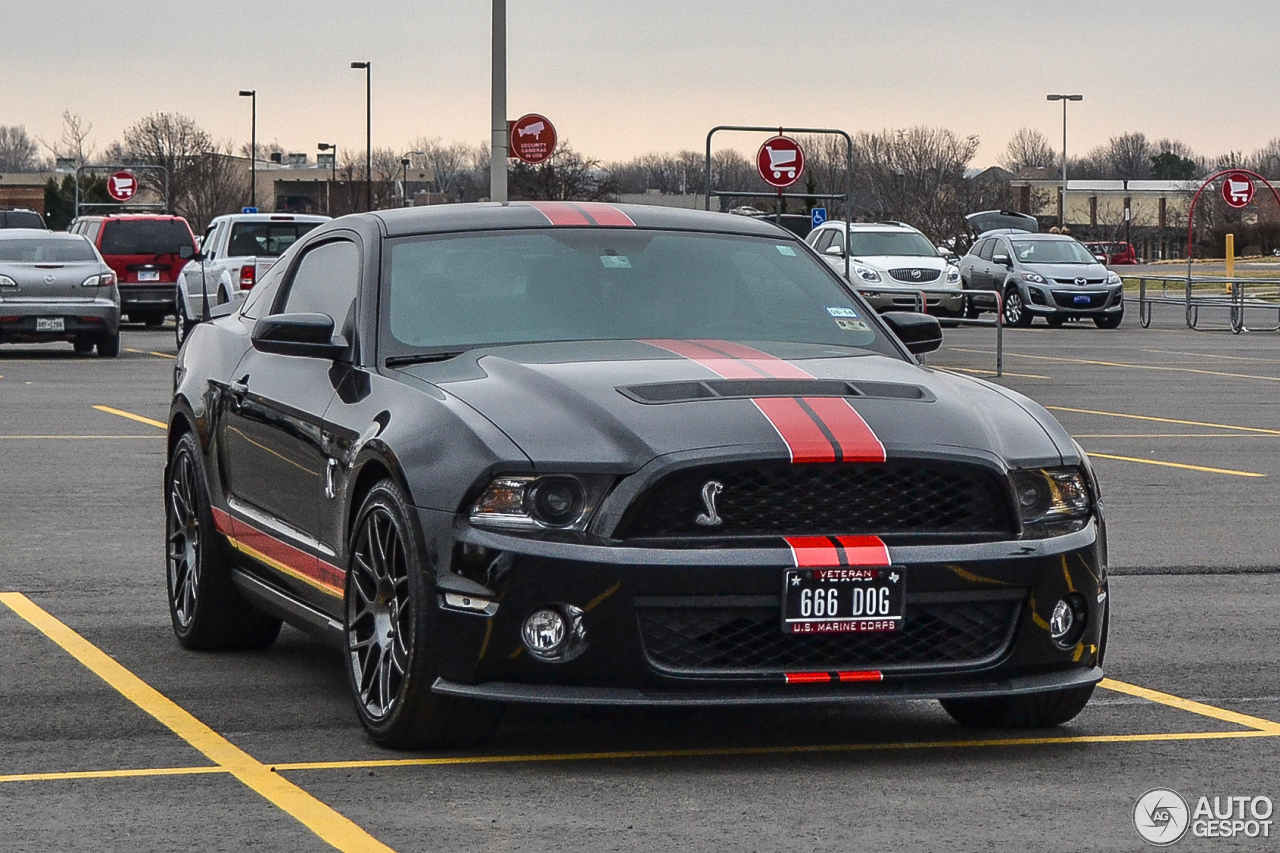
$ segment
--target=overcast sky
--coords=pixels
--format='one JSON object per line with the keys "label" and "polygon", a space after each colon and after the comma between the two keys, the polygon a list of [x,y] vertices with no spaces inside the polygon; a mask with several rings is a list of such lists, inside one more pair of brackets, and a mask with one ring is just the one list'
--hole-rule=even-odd
{"label": "overcast sky", "polygon": [[[1227,7],[1190,0],[1020,0],[808,0],[509,0],[509,115],[543,112],[576,149],[607,161],[650,151],[701,150],[708,127],[723,123],[829,126],[854,132],[927,123],[982,139],[977,165],[995,163],[1018,127],[1035,127],[1060,146],[1061,106],[1044,101],[1047,92],[1082,92],[1085,101],[1071,105],[1069,153],[1080,153],[1126,130],[1182,139],[1201,155],[1258,148],[1280,133],[1279,52],[1268,46],[1280,23],[1277,0],[1240,0]],[[258,89],[259,139],[312,155],[319,140],[359,150],[364,144],[364,76],[348,67],[352,60],[373,60],[374,145],[403,149],[417,135],[476,142],[488,139],[490,0],[221,0],[198,3],[181,0],[5,0],[0,124],[18,124],[51,141],[58,137],[64,108],[91,120],[99,149],[135,120],[155,110],[189,114],[216,137],[248,142],[249,100],[236,97],[240,88]]]}

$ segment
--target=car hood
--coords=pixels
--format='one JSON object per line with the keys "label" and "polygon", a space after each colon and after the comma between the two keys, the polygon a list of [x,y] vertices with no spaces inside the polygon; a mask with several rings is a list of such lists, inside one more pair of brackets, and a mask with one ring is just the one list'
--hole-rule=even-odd
{"label": "car hood", "polygon": [[[735,396],[713,397],[698,383],[721,379],[710,367],[651,344],[632,340],[506,346],[474,350],[449,361],[403,367],[404,380],[426,382],[479,412],[518,445],[539,468],[627,473],[667,454],[788,458],[782,434],[747,393],[760,397],[799,397],[818,386],[762,384],[745,390],[741,385],[715,387]],[[997,465],[1053,465],[1078,458],[1072,440],[1049,414],[1025,397],[981,381],[923,367],[899,359],[847,349],[797,344],[754,344],[758,349],[784,360],[819,380],[844,380],[865,394],[846,398],[883,445],[888,457],[929,456],[938,458],[983,456]]]}
{"label": "car hood", "polygon": [[1101,280],[1105,281],[1109,274],[1108,270],[1101,264],[1056,264],[1023,262],[1022,267],[1051,279],[1065,279],[1073,281],[1077,278],[1084,278],[1091,281]]}
{"label": "car hood", "polygon": [[974,231],[980,234],[988,231],[1000,229],[1018,229],[1034,233],[1039,231],[1037,220],[1032,216],[1018,212],[1002,210],[974,212],[964,217]]}

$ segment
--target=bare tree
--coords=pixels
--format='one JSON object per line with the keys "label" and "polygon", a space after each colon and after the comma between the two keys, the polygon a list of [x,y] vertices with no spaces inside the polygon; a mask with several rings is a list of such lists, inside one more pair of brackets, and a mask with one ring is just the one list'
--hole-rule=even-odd
{"label": "bare tree", "polygon": [[194,158],[189,170],[186,194],[177,202],[176,211],[185,217],[196,231],[202,231],[213,217],[235,210],[244,204],[250,193],[248,174],[241,162],[232,157],[233,143],[228,139],[216,149]]}
{"label": "bare tree", "polygon": [[547,160],[535,167],[518,161],[511,169],[509,180],[509,191],[511,199],[546,200],[608,200],[617,196],[617,186],[608,170],[602,168],[599,162],[578,154],[565,141],[561,141],[555,153]]}
{"label": "bare tree", "polygon": [[96,147],[88,141],[94,125],[84,120],[81,116],[72,113],[68,110],[63,110],[63,126],[59,140],[51,144],[41,138],[41,143],[55,159],[71,160],[77,168],[90,162],[96,152]]}
{"label": "bare tree", "polygon": [[473,171],[477,152],[476,147],[463,142],[443,143],[439,137],[430,138],[420,137],[412,143],[412,150],[424,152],[421,156],[423,165],[432,172],[435,190],[449,200],[457,200],[469,173]]}
{"label": "bare tree", "polygon": [[[163,167],[168,172],[170,207],[176,211],[186,205],[193,192],[192,181],[199,178],[196,161],[216,148],[211,138],[193,119],[179,113],[154,113],[126,129],[122,142],[113,144],[108,150],[108,156],[125,163]],[[139,181],[159,196],[163,195],[163,178],[149,170],[139,174]]]}
{"label": "bare tree", "polygon": [[1268,178],[1280,178],[1280,138],[1274,138],[1261,148],[1250,154],[1246,161],[1248,168]]}
{"label": "bare tree", "polygon": [[34,171],[38,166],[37,157],[39,149],[37,143],[30,138],[24,126],[8,126],[0,125],[0,172],[19,172]]}
{"label": "bare tree", "polygon": [[1023,167],[1047,167],[1057,164],[1057,155],[1045,135],[1037,130],[1025,127],[1018,130],[1007,144],[1004,155],[999,164],[1015,175]]}

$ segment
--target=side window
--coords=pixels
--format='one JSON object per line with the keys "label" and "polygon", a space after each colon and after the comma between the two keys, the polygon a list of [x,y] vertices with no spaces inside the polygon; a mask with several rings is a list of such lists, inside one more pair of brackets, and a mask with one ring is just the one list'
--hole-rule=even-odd
{"label": "side window", "polygon": [[840,229],[832,229],[831,231],[833,238],[829,245],[834,245],[839,247],[843,253],[845,250],[845,236],[844,231],[841,227]]}
{"label": "side window", "polygon": [[102,227],[100,221],[89,221],[83,228],[80,233],[87,237],[96,247],[98,242],[98,237]]}
{"label": "side window", "polygon": [[322,313],[334,318],[335,331],[344,332],[359,288],[360,276],[360,252],[355,244],[344,239],[322,244],[305,252],[296,268],[278,313]]}
{"label": "side window", "polygon": [[823,229],[817,232],[817,238],[812,244],[815,250],[821,254],[830,246],[836,232],[834,229]]}
{"label": "side window", "polygon": [[214,234],[218,228],[218,224],[211,224],[199,241],[199,249],[207,255],[206,260],[213,260],[214,256],[211,251],[216,244]]}
{"label": "side window", "polygon": [[983,260],[990,261],[992,257],[994,247],[996,242],[994,239],[988,238],[977,248],[977,256]]}

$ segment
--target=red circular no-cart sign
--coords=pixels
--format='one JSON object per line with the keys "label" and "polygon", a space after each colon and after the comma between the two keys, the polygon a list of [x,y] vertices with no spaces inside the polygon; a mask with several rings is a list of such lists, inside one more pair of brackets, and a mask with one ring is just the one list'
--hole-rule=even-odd
{"label": "red circular no-cart sign", "polygon": [[1234,208],[1244,208],[1253,202],[1254,196],[1254,184],[1252,176],[1242,172],[1231,172],[1224,177],[1222,187],[1222,193],[1225,203]]}
{"label": "red circular no-cart sign", "polygon": [[125,171],[120,171],[110,176],[107,181],[107,191],[111,198],[120,202],[125,202],[130,200],[137,194],[139,186],[137,178],[132,173]]}
{"label": "red circular no-cart sign", "polygon": [[512,123],[509,135],[510,150],[514,156],[531,165],[537,165],[551,157],[555,150],[557,142],[557,135],[553,124],[546,117],[536,114],[527,114]]}
{"label": "red circular no-cart sign", "polygon": [[805,164],[804,152],[798,142],[791,138],[779,135],[768,140],[762,145],[757,154],[757,167],[760,175],[767,184],[779,189],[786,188],[798,181],[804,170]]}

